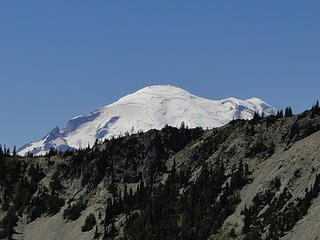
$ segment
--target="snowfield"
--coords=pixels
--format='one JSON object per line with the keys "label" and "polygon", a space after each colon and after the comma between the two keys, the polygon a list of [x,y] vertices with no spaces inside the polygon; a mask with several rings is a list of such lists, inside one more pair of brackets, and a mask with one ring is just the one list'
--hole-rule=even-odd
{"label": "snowfield", "polygon": [[134,93],[128,95],[111,104],[90,113],[81,115],[72,119],[68,122],[66,127],[62,130],[55,128],[45,137],[39,141],[30,143],[18,149],[18,154],[24,156],[29,152],[35,155],[41,155],[46,153],[52,147],[62,151],[69,149],[85,148],[89,145],[92,146],[97,139],[101,140],[115,136],[123,135],[125,132],[134,133],[140,131],[146,131],[152,129],[161,129],[167,124],[171,126],[179,127],[183,121],[186,126],[193,127],[211,128],[221,126],[234,119],[251,119],[255,111],[262,112],[266,115],[275,114],[277,110],[258,98],[252,98],[244,100],[233,98],[229,98],[221,100],[210,100],[196,96],[178,87],[167,85],[158,85],[146,87]]}

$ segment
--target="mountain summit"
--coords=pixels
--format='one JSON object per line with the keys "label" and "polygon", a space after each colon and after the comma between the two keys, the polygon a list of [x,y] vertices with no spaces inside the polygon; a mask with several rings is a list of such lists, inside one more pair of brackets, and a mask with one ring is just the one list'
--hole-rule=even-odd
{"label": "mountain summit", "polygon": [[152,129],[161,129],[167,124],[171,126],[180,126],[183,121],[186,126],[193,127],[211,128],[221,126],[234,119],[248,119],[252,118],[255,111],[262,112],[266,115],[275,114],[276,109],[266,103],[258,98],[252,98],[244,100],[233,98],[228,98],[221,100],[210,100],[196,96],[178,87],[167,85],[158,85],[143,88],[133,93],[123,97],[111,104],[89,113],[75,117],[68,122],[66,127],[62,130],[56,127],[49,134],[39,141],[30,143],[23,146],[18,150],[18,155],[25,155],[29,152],[38,155],[44,154],[52,148],[62,151],[69,149],[76,149],[90,145],[92,146],[97,139],[103,139],[121,135],[127,132],[131,133],[141,131],[146,131]]}

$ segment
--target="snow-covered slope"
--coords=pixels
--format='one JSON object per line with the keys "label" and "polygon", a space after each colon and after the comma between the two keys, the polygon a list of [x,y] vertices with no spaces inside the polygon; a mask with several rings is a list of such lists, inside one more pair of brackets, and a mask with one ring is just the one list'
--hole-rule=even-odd
{"label": "snow-covered slope", "polygon": [[262,112],[266,115],[275,114],[276,109],[266,103],[258,98],[252,98],[244,100],[240,100],[235,98],[229,98],[221,100],[211,100],[195,96],[180,88],[168,85],[159,85],[155,86],[146,87],[132,94],[126,96],[111,104],[90,113],[78,116],[70,120],[67,124],[66,128],[62,130],[55,128],[45,137],[39,141],[30,143],[22,147],[18,150],[18,154],[24,155],[29,152],[38,155],[44,154],[52,147],[62,151],[68,149],[87,147],[89,143],[92,147],[96,139],[103,139],[121,135],[128,132],[146,131],[152,129],[160,129],[167,124],[171,126],[180,126],[182,121],[189,127],[198,127],[209,128],[221,126],[234,119],[251,119],[255,111]]}

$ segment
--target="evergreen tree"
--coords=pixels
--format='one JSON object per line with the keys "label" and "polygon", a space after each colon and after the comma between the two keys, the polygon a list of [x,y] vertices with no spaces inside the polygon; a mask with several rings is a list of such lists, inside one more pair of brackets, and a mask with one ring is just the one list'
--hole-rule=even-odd
{"label": "evergreen tree", "polygon": [[58,172],[55,172],[52,177],[52,179],[50,183],[49,184],[49,185],[53,191],[57,191],[62,189],[64,187],[61,185],[61,181],[60,181]]}
{"label": "evergreen tree", "polygon": [[5,181],[6,180],[5,176],[6,178],[5,174],[6,176],[6,171],[5,162],[3,156],[0,155],[0,183]]}
{"label": "evergreen tree", "polygon": [[96,219],[94,215],[95,214],[90,213],[92,214],[89,214],[85,221],[85,224],[81,227],[81,231],[83,232],[90,231],[96,224]]}
{"label": "evergreen tree", "polygon": [[11,207],[10,207],[6,215],[3,219],[1,223],[2,223],[2,227],[4,228],[4,232],[5,238],[6,236],[8,240],[12,240],[12,236],[15,232],[14,228],[17,224],[18,218],[15,213],[15,209]]}
{"label": "evergreen tree", "polygon": [[283,118],[283,110],[278,111],[280,110],[278,110],[276,116],[278,118]]}
{"label": "evergreen tree", "polygon": [[6,143],[5,145],[4,143],[3,151],[3,155],[6,155],[7,153]]}
{"label": "evergreen tree", "polygon": [[12,154],[14,156],[16,156],[17,153],[16,146],[14,146]]}
{"label": "evergreen tree", "polygon": [[286,107],[285,110],[285,117],[289,117],[293,116],[292,110],[291,107]]}
{"label": "evergreen tree", "polygon": [[312,105],[311,111],[313,117],[314,115],[315,114],[320,114],[320,112],[319,101],[317,100],[315,105],[313,107]]}

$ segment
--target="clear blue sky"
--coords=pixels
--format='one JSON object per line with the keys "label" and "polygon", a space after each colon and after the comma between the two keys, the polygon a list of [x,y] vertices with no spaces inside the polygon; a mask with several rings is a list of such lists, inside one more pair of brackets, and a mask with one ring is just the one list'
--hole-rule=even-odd
{"label": "clear blue sky", "polygon": [[42,137],[56,126],[64,127],[67,121],[80,113],[86,113],[112,102],[125,95],[148,85],[163,84],[177,85],[196,95],[212,99],[219,99],[231,96],[244,99],[254,96],[259,97],[278,108],[283,108],[288,105],[293,107],[294,112],[300,112],[311,106],[320,95],[320,83],[319,79],[320,67],[320,1],[270,0],[260,1],[218,0],[198,1],[176,0],[146,1],[102,0],[91,1],[73,0],[62,0],[46,1],[42,0],[14,1],[0,1],[0,101],[2,110],[0,116],[0,143],[19,146]]}

